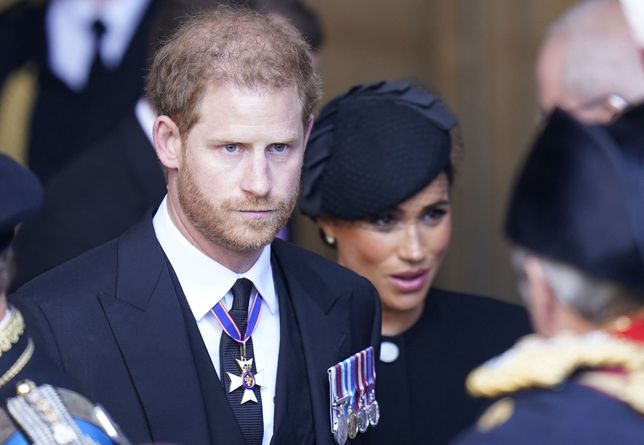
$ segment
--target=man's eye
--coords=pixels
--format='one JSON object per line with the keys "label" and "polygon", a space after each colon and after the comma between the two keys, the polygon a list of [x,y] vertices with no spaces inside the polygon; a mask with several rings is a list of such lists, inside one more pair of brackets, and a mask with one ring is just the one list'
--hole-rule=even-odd
{"label": "man's eye", "polygon": [[271,148],[272,150],[272,151],[280,153],[284,152],[288,149],[288,145],[287,144],[283,144],[277,143],[279,144],[273,144]]}
{"label": "man's eye", "polygon": [[232,153],[238,150],[238,146],[235,144],[226,144],[224,147],[225,151]]}

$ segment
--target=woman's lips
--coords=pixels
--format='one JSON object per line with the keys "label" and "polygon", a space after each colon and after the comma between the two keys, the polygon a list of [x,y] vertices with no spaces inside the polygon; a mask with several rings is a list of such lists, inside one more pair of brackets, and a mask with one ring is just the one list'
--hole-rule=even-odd
{"label": "woman's lips", "polygon": [[397,290],[402,293],[412,293],[421,290],[427,282],[428,276],[428,269],[417,269],[415,270],[407,271],[390,275],[390,281]]}

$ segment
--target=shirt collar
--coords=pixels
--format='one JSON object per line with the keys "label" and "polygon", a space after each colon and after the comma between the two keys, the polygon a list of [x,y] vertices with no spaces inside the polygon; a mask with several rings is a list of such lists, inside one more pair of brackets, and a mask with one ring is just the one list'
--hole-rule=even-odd
{"label": "shirt collar", "polygon": [[276,295],[271,264],[271,251],[270,244],[264,247],[258,259],[248,271],[239,274],[229,269],[207,256],[188,241],[173,223],[167,209],[167,195],[157,211],[153,219],[153,224],[156,236],[176,274],[195,319],[199,320],[209,312],[230,290],[238,278],[248,278],[257,289],[270,312],[274,314],[277,307]]}

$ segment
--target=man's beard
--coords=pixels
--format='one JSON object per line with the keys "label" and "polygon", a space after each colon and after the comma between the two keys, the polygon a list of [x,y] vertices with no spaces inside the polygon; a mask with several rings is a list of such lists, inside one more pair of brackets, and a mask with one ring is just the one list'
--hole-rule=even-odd
{"label": "man's beard", "polygon": [[[189,169],[185,169],[179,172],[177,186],[179,202],[184,213],[192,225],[208,240],[234,251],[241,252],[256,250],[270,243],[276,236],[279,231],[287,222],[296,204],[299,188],[295,192],[288,200],[274,200],[250,196],[244,199],[236,200],[225,200],[215,204],[202,192],[193,180]],[[270,217],[257,219],[246,218],[238,211],[268,210],[272,210]]]}

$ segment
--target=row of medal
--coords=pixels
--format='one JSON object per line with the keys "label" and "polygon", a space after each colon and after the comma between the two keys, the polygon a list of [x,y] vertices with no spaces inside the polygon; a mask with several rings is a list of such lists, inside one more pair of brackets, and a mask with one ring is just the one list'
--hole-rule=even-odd
{"label": "row of medal", "polygon": [[374,351],[373,346],[359,352],[328,369],[331,401],[330,408],[331,429],[337,445],[344,445],[348,438],[354,440],[358,433],[363,433],[371,426],[377,425],[380,416],[378,403],[375,394],[376,375],[375,370]]}

